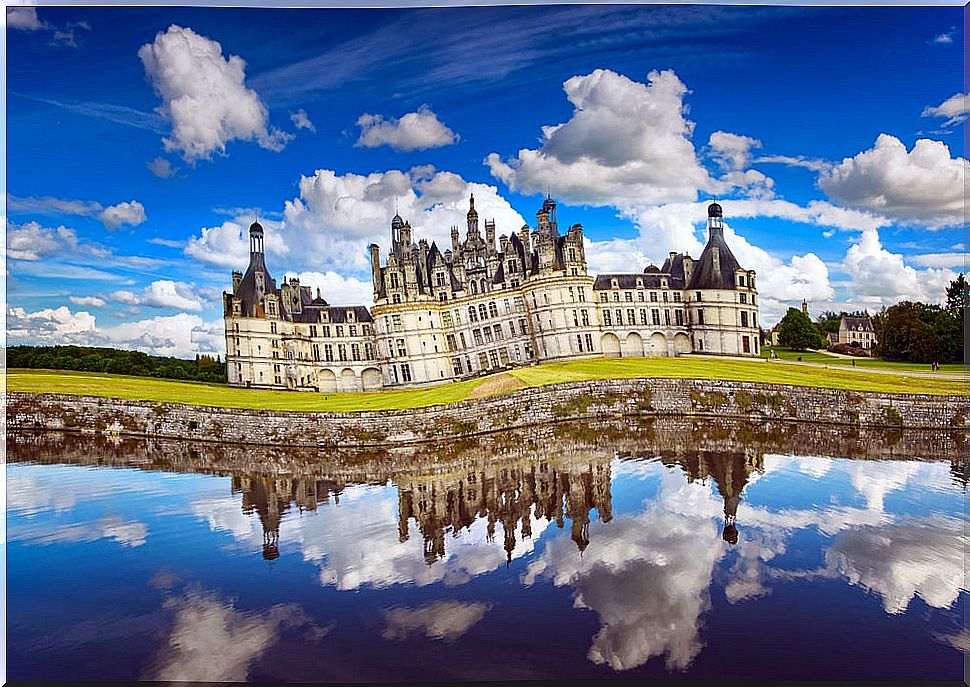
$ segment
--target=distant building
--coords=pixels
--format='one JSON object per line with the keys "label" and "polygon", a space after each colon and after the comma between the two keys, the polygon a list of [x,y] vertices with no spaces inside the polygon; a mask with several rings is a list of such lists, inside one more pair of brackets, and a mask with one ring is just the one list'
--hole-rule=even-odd
{"label": "distant building", "polygon": [[872,349],[876,344],[876,338],[872,322],[869,317],[851,317],[844,315],[841,318],[838,335],[838,343],[865,349]]}
{"label": "distant building", "polygon": [[547,197],[536,215],[538,225],[496,238],[495,221],[485,220],[483,237],[472,196],[463,240],[457,226],[451,229],[451,246],[441,251],[437,244],[413,237],[410,223],[396,215],[390,223],[391,242],[383,265],[378,245],[370,245],[374,307],[333,306],[294,277],[278,287],[265,265],[262,227],[256,222],[250,227],[251,261],[245,273],[233,272],[233,292],[224,294],[229,385],[333,392],[414,386],[460,379],[511,366],[594,356],[672,356],[690,353],[754,357],[760,354],[756,273],[741,267],[724,239],[722,207],[714,202],[708,208],[708,241],[699,259],[671,251],[661,267],[650,265],[642,272],[593,276],[588,274],[582,225],[576,224],[560,235],[555,201]]}

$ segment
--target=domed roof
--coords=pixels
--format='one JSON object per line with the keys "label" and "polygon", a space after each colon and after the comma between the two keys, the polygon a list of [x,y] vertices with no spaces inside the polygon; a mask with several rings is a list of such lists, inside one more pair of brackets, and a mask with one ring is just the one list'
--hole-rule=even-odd
{"label": "domed roof", "polygon": [[723,217],[723,210],[721,205],[716,202],[712,202],[708,207],[708,217],[712,218],[719,217],[717,218]]}
{"label": "domed roof", "polygon": [[403,226],[405,221],[401,218],[399,214],[395,214],[395,215],[392,219],[391,226],[394,228],[399,228]]}
{"label": "domed roof", "polygon": [[644,273],[660,273],[661,271],[658,267],[653,264],[649,264],[644,270]]}
{"label": "domed roof", "polygon": [[263,228],[258,221],[255,221],[251,224],[249,229],[250,233],[263,232]]}

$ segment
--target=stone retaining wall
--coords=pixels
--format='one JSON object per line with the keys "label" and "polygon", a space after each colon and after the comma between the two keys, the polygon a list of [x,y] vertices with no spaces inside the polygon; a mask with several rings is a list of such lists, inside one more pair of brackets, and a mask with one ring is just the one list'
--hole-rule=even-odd
{"label": "stone retaining wall", "polygon": [[884,394],[728,381],[649,379],[578,382],[546,387],[524,389],[498,396],[412,410],[329,413],[257,411],[78,396],[9,392],[6,419],[9,429],[41,429],[264,445],[313,445],[321,447],[371,447],[429,442],[456,436],[469,436],[569,420],[635,416],[671,416],[837,424],[858,427],[876,427],[963,430],[970,428],[970,396],[951,396]]}

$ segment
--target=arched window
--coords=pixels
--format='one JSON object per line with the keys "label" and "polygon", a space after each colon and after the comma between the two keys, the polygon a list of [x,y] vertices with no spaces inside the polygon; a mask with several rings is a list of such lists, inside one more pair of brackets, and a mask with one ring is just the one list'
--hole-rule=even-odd
{"label": "arched window", "polygon": [[488,308],[490,317],[497,317],[498,313],[497,304],[493,301],[488,304]]}
{"label": "arched window", "polygon": [[477,282],[473,280],[471,280],[470,285],[472,294],[477,294],[478,290],[477,286]]}
{"label": "arched window", "polygon": [[484,293],[483,294],[487,292],[486,280],[482,279],[480,284],[481,288],[481,293]]}
{"label": "arched window", "polygon": [[476,322],[478,319],[475,308],[474,306],[469,306],[468,309],[469,322]]}
{"label": "arched window", "polygon": [[483,320],[487,319],[487,315],[486,306],[484,303],[478,305],[478,307],[480,318]]}

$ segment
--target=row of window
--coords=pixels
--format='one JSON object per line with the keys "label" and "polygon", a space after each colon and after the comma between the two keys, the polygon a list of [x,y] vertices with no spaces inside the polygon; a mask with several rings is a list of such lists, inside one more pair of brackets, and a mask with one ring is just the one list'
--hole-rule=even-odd
{"label": "row of window", "polygon": [[[502,323],[497,323],[493,325],[472,330],[472,336],[475,347],[496,341],[500,341],[506,338]],[[446,351],[464,350],[468,347],[465,332],[458,332],[457,335],[451,333],[446,335]],[[528,335],[528,323],[526,318],[518,318],[518,335],[516,331],[516,322],[508,321],[508,338]]]}
{"label": "row of window", "polygon": [[[635,301],[639,302],[646,302],[646,291],[628,291],[622,292],[626,303]],[[610,301],[610,295],[612,292],[612,302],[620,302],[620,291],[600,291],[600,301],[605,303]],[[671,300],[675,302],[681,302],[681,293],[676,291],[672,292],[666,291],[662,291],[662,301],[667,302]],[[659,302],[658,291],[649,291],[649,302]]]}
{"label": "row of window", "polygon": [[[356,337],[360,331],[365,336],[371,335],[371,325],[364,323],[359,330],[357,325],[350,325],[345,328],[344,325],[336,325],[332,330],[330,325],[310,325],[308,332],[310,337],[316,338],[322,334],[322,338],[330,338],[333,332],[337,338],[343,337],[345,334],[350,337]],[[273,334],[279,334],[278,322],[270,322],[270,332]],[[300,328],[294,328],[293,333],[297,335],[301,334]],[[235,326],[238,332],[238,322]]]}
{"label": "row of window", "polygon": [[[757,327],[757,313],[754,312],[740,311],[740,327]],[[698,308],[694,313],[697,325],[704,325],[705,323],[704,308]]]}
{"label": "row of window", "polygon": [[[625,324],[630,327],[638,325],[645,326],[668,326],[672,325],[670,309],[666,309],[662,311],[658,309],[651,309],[648,316],[648,311],[644,308],[637,310],[629,307],[625,312],[621,309],[610,310],[606,309],[602,310],[603,318],[603,325],[608,326],[621,326]],[[677,308],[674,312],[674,323],[680,328],[685,325],[685,312]],[[698,323],[703,324],[703,319]]]}
{"label": "row of window", "polygon": [[[335,348],[333,344],[323,344],[323,360],[327,362],[332,362],[336,361],[345,362],[348,360],[347,354],[349,352],[346,344],[336,344],[336,358],[335,355]],[[362,347],[357,343],[350,344],[350,360],[354,361],[369,360],[374,360],[374,348],[372,342],[365,342]],[[312,349],[313,360],[317,361],[321,360],[320,344],[313,344]]]}

